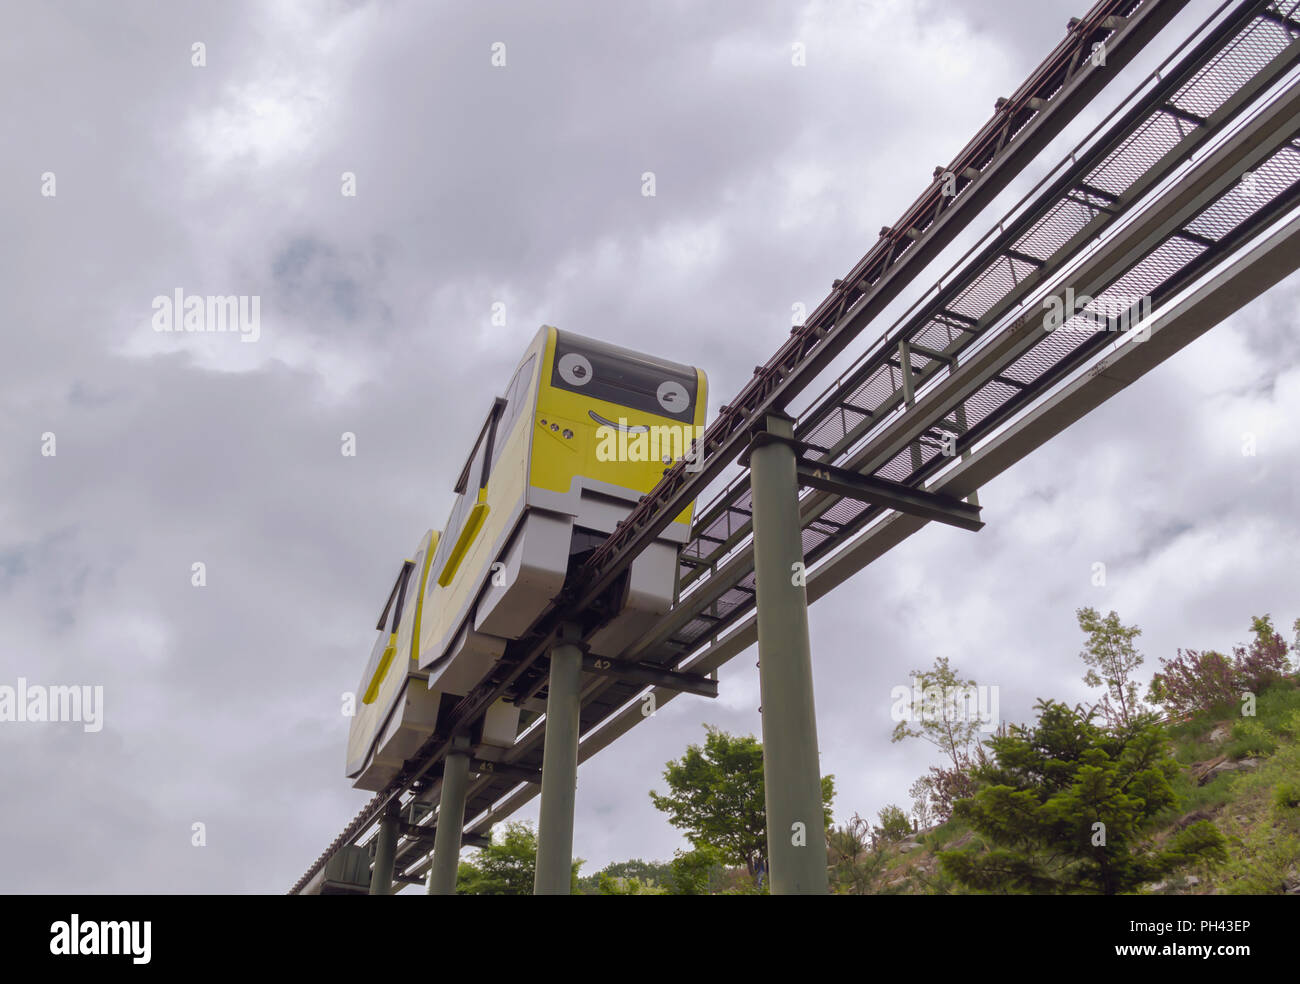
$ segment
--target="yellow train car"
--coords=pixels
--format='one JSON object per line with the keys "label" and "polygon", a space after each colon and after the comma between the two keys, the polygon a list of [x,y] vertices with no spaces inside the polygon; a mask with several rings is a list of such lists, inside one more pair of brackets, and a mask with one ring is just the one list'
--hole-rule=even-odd
{"label": "yellow train car", "polygon": [[377,626],[379,633],[359,683],[348,738],[346,774],[363,788],[380,789],[386,785],[429,733],[436,721],[436,707],[428,707],[426,675],[419,673],[415,658],[418,652],[420,597],[438,535],[435,531],[427,532],[410,560],[405,561],[391,590]]}
{"label": "yellow train car", "polygon": [[[465,695],[489,672],[510,641],[526,634],[562,587],[571,569],[599,544],[661,478],[667,465],[691,453],[691,442],[703,433],[708,381],[703,371],[544,325],[527,348],[504,394],[495,400],[455,485],[456,500],[442,533],[428,533],[405,576],[406,593],[394,586],[399,613],[392,635],[396,658],[372,655],[361,692],[372,699],[352,721],[347,774],[362,788],[381,789],[434,729],[443,698]],[[594,653],[617,657],[671,607],[675,598],[678,550],[688,538],[692,509],[689,505],[632,564],[619,612],[588,641]],[[519,708],[502,701],[488,712],[478,744],[510,746],[517,730]]]}

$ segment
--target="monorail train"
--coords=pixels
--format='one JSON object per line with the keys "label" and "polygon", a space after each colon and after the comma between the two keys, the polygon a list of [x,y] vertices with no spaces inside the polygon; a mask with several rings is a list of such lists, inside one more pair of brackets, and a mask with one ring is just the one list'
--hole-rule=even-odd
{"label": "monorail train", "polygon": [[[495,400],[455,485],[456,500],[443,531],[428,530],[411,558],[402,565],[379,620],[379,634],[361,681],[348,743],[347,774],[358,788],[382,790],[435,730],[439,714],[476,685],[504,653],[507,642],[525,635],[560,590],[573,565],[607,537],[674,460],[687,455],[704,422],[707,380],[702,371],[544,325],[525,352],[503,396]],[[647,630],[675,601],[678,550],[689,534],[692,505],[688,506],[632,564],[618,612],[588,640],[592,653],[616,657]],[[520,707],[503,700],[489,709],[475,743],[509,748],[518,732]]]}

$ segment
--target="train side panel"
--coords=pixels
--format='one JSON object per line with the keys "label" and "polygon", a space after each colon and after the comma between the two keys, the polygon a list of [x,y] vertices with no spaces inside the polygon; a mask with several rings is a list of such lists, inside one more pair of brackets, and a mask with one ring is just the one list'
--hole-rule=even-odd
{"label": "train side panel", "polygon": [[[424,675],[418,672],[417,628],[421,617],[422,585],[438,542],[438,533],[431,530],[426,533],[417,550],[394,643],[394,656],[381,677],[362,680],[349,736],[347,773],[356,787],[375,790],[383,788],[396,774],[406,757],[413,753],[436,723],[436,701],[430,702]],[[422,723],[427,721],[427,732],[422,733]]]}
{"label": "train side panel", "polygon": [[[469,664],[478,665],[489,653],[499,653],[507,636],[490,630],[479,632],[470,616],[480,592],[495,574],[500,581],[506,568],[492,569],[493,563],[501,557],[524,516],[526,502],[525,483],[532,442],[530,424],[535,406],[538,374],[545,334],[540,331],[529,347],[508,389],[505,405],[494,439],[486,486],[481,495],[481,504],[486,507],[480,526],[453,569],[446,564],[453,556],[438,557],[425,590],[425,620],[421,628],[420,667],[429,674],[430,684],[445,693],[464,694],[478,679],[466,683],[458,669]],[[479,495],[478,478],[472,474],[461,499]],[[515,598],[509,602],[517,610],[523,607]],[[471,472],[482,464],[470,459]]]}

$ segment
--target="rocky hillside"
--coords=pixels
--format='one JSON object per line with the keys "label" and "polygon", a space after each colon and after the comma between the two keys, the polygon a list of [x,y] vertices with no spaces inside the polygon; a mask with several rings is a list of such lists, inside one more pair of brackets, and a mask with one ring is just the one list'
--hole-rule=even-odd
{"label": "rocky hillside", "polygon": [[[1232,716],[1235,708],[1223,708],[1166,726],[1174,758],[1181,767],[1174,783],[1178,804],[1161,817],[1152,837],[1158,845],[1176,832],[1202,819],[1214,823],[1227,839],[1227,861],[1195,868],[1167,880],[1147,885],[1143,891],[1153,894],[1300,894],[1300,678],[1278,685],[1259,695],[1255,717]],[[979,835],[955,820],[901,839],[852,861],[841,859],[834,869],[839,891],[857,894],[953,894],[965,891],[943,872],[937,853],[981,843]]]}

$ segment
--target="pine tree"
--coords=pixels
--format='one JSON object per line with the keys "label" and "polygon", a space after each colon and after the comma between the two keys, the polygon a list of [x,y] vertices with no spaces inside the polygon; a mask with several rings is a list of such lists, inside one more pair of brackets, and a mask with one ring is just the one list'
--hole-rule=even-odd
{"label": "pine tree", "polygon": [[1093,723],[1095,712],[1040,699],[1036,727],[1014,727],[988,741],[994,760],[976,771],[981,787],[973,798],[957,802],[953,815],[971,825],[991,846],[939,853],[944,871],[972,889],[1002,893],[1114,894],[1130,892],[1189,864],[1224,859],[1224,839],[1212,822],[1193,823],[1159,846],[1149,838],[1157,816],[1176,802],[1170,780],[1179,768],[1168,752],[1166,735],[1149,715],[1138,716],[1126,726],[1102,728]]}

